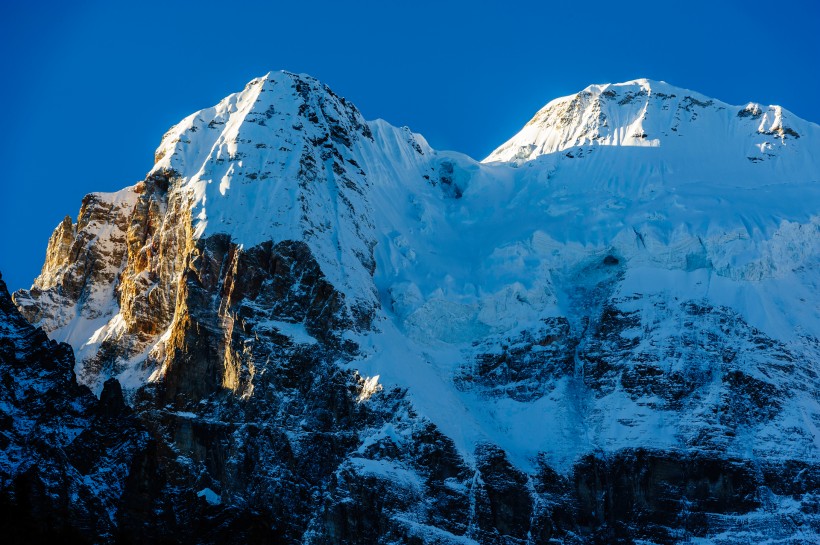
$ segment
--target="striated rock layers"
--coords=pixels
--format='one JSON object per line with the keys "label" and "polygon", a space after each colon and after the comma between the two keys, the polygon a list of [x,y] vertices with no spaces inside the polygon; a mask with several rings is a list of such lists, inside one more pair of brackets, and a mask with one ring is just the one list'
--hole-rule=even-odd
{"label": "striated rock layers", "polygon": [[[419,134],[363,119],[356,108],[310,77],[278,72],[253,81],[242,91],[183,120],[165,135],[147,179],[121,192],[86,196],[76,222],[66,217],[49,240],[46,262],[33,287],[10,296],[0,283],[0,444],[4,535],[19,543],[61,535],[77,542],[531,544],[816,542],[820,533],[820,361],[815,282],[820,253],[820,222],[811,203],[818,170],[809,153],[820,143],[818,127],[781,111],[734,107],[647,80],[594,88],[549,108],[495,156],[510,163],[478,163],[458,153],[433,151]],[[711,119],[723,120],[727,140],[743,140],[709,153],[726,157],[719,173],[697,172],[680,141],[665,152],[663,136],[711,132]],[[709,206],[738,189],[724,177],[735,168],[746,185],[735,216],[716,219]],[[618,124],[658,133],[654,145],[619,149]],[[789,179],[781,193],[807,191],[810,203],[766,200],[766,181]],[[674,102],[674,125],[642,123]],[[767,153],[765,162],[748,160],[749,146]],[[740,231],[751,216],[758,227]]]}

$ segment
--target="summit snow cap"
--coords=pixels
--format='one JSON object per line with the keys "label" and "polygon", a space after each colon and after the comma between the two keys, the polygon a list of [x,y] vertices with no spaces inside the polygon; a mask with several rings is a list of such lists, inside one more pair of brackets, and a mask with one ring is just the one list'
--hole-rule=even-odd
{"label": "summit snow cap", "polygon": [[519,164],[543,155],[583,146],[670,147],[691,152],[743,157],[753,162],[763,161],[778,154],[808,132],[818,133],[818,126],[805,121],[779,106],[765,106],[755,103],[739,106],[733,106],[693,91],[673,86],[662,81],[638,79],[622,83],[591,85],[579,93],[553,100],[545,106],[513,137],[490,154],[483,162],[510,162]]}

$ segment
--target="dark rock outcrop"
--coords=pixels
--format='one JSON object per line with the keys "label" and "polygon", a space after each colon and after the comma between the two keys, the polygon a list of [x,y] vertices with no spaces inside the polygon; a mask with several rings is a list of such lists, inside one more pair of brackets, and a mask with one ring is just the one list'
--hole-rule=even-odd
{"label": "dark rock outcrop", "polygon": [[0,522],[5,541],[13,543],[48,541],[63,536],[70,542],[88,542],[113,539],[119,529],[115,513],[120,501],[131,493],[128,484],[135,462],[151,440],[123,400],[121,388],[115,380],[106,384],[103,400],[99,402],[85,386],[78,385],[73,372],[74,362],[70,346],[49,340],[43,331],[30,325],[14,306],[4,284],[0,278],[0,427],[0,497],[4,508],[0,513]]}

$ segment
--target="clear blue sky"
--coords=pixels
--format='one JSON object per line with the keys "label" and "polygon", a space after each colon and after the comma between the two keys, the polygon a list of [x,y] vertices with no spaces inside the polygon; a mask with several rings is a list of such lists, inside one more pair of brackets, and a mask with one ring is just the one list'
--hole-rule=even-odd
{"label": "clear blue sky", "polygon": [[71,2],[3,2],[0,8],[0,98],[4,107],[0,137],[0,233],[0,270],[12,290],[29,285],[42,266],[48,235],[66,213],[76,218],[82,196],[90,191],[112,191],[139,181],[152,166],[153,152],[165,130],[191,112],[212,105],[253,78],[276,68],[312,74],[354,102],[368,119],[380,117],[424,134],[435,148],[456,149],[480,159],[518,130],[538,108],[553,98],[576,92],[589,84],[646,77],[663,80],[737,105],[750,101],[782,105],[808,120],[820,121],[820,3],[812,0],[644,2],[454,2],[417,0],[412,2],[272,1],[121,2],[76,0]]}

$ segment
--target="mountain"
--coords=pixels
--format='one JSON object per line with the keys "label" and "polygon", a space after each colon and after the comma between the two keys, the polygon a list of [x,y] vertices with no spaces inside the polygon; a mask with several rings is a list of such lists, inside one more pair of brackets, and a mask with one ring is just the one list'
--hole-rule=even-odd
{"label": "mountain", "polygon": [[[117,193],[87,195],[76,221],[67,216],[51,237],[43,270],[31,289],[14,293],[14,302],[25,319],[74,349],[76,378],[66,374],[59,384],[108,398],[121,385],[124,412],[146,439],[128,450],[142,464],[110,462],[139,484],[104,493],[71,524],[81,540],[159,541],[172,534],[178,542],[402,543],[679,543],[814,542],[820,535],[820,302],[817,291],[820,257],[820,128],[776,106],[733,106],[660,82],[645,80],[593,87],[547,104],[520,132],[480,163],[457,152],[436,151],[411,130],[364,119],[354,106],[311,77],[281,71],[251,81],[244,90],[186,118],[165,134],[146,179]],[[6,502],[25,512],[11,484],[18,467],[4,460]],[[109,442],[139,435],[125,427],[100,425]],[[8,394],[8,415],[37,412],[17,400],[16,385]],[[52,462],[70,475],[79,462],[54,453]],[[104,531],[88,523],[104,510],[112,524]],[[3,368],[15,381],[20,368],[4,355]],[[41,355],[29,367],[45,366],[55,356]],[[144,519],[151,512],[164,514],[153,528]]]}

